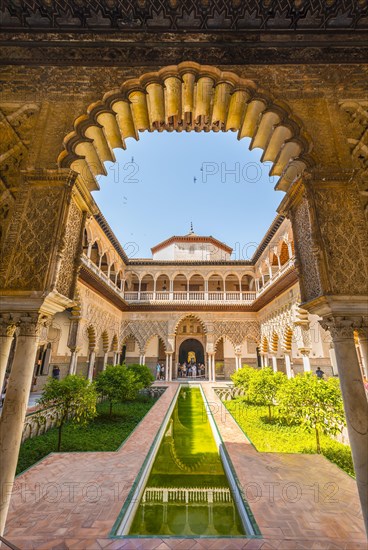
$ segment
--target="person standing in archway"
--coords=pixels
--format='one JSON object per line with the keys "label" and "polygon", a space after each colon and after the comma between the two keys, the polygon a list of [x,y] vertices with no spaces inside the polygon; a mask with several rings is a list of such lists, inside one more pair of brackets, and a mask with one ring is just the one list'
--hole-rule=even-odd
{"label": "person standing in archway", "polygon": [[157,362],[156,369],[156,380],[160,380],[161,374],[161,366],[159,362]]}

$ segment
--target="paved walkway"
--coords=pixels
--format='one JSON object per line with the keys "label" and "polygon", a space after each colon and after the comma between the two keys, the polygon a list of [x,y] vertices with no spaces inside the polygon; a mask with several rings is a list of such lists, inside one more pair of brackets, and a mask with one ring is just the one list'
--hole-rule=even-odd
{"label": "paved walkway", "polygon": [[54,453],[17,478],[8,519],[5,537],[22,550],[34,549],[41,550],[127,549],[168,550],[238,549],[257,550],[337,549],[354,550],[366,549],[363,524],[360,514],[358,498],[354,480],[330,463],[323,457],[314,455],[257,453],[216,396],[210,383],[202,384],[222,437],[235,468],[239,480],[262,534],[260,539],[109,539],[108,536],[165,415],[177,388],[177,383],[171,383],[166,391],[123,445],[117,452],[95,453]]}

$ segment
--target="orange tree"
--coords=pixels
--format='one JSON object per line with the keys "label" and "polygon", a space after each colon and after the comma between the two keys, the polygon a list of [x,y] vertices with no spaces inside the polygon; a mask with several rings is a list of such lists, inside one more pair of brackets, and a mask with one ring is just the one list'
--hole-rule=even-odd
{"label": "orange tree", "polygon": [[[41,406],[54,408],[58,414],[58,418],[56,426],[58,427],[58,443],[57,450],[61,451],[62,431],[64,424],[68,421],[74,424],[86,424],[97,415],[96,409],[97,395],[95,385],[86,379],[75,375],[67,375],[63,380],[51,379],[45,385],[42,396],[38,401]],[[45,421],[41,410],[39,416],[40,420]]]}
{"label": "orange tree", "polygon": [[316,440],[317,454],[321,452],[320,440],[320,433],[329,435],[341,432],[345,423],[345,418],[341,393],[338,379],[332,378],[325,380],[317,378],[313,373],[305,373],[296,376],[280,387],[277,396],[280,416],[289,424],[297,423],[304,427],[305,430],[315,432]]}

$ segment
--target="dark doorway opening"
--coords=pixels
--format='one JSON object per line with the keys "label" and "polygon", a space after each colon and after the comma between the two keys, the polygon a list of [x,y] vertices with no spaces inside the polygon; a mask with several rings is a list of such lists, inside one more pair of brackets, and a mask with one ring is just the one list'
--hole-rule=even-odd
{"label": "dark doorway opening", "polygon": [[180,364],[186,362],[190,362],[190,358],[193,357],[195,363],[199,364],[200,363],[204,364],[204,350],[203,346],[201,342],[195,339],[191,338],[186,340],[180,345],[179,352],[179,360]]}

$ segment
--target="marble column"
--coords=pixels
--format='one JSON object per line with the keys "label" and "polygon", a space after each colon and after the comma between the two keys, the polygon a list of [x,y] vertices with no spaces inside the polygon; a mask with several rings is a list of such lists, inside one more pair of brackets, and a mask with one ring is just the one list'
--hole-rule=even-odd
{"label": "marble column", "polygon": [[0,482],[0,535],[3,534],[12,491],[27,407],[33,376],[39,337],[43,322],[45,318],[40,319],[38,312],[20,317],[19,332],[14,358],[7,389],[6,399],[0,421],[0,461],[1,465]]}
{"label": "marble column", "polygon": [[96,353],[94,349],[91,349],[89,355],[88,368],[87,379],[91,381],[93,380],[93,374],[96,356]]}
{"label": "marble column", "polygon": [[292,377],[291,364],[291,358],[289,354],[287,353],[285,353],[285,360],[286,374],[288,378],[290,378]]}
{"label": "marble column", "polygon": [[72,375],[76,374],[77,368],[78,355],[79,349],[75,348],[76,349],[71,349],[71,355],[69,365],[68,375]]}
{"label": "marble column", "polygon": [[363,383],[361,371],[356,351],[354,339],[354,327],[362,320],[351,318],[329,316],[320,321],[323,328],[330,331],[334,347],[346,418],[348,432],[360,501],[366,528],[368,534],[368,408],[368,404]]}
{"label": "marble column", "polygon": [[336,357],[334,348],[332,342],[330,345],[329,352],[332,368],[333,373],[336,377],[338,374],[338,370],[336,361]]}
{"label": "marble column", "polygon": [[172,374],[173,358],[173,353],[170,353],[169,356],[169,369],[168,380],[171,381],[172,381]]}
{"label": "marble column", "polygon": [[103,359],[103,367],[102,369],[103,371],[106,370],[107,360],[108,362],[108,352],[106,352],[108,351],[104,352]]}
{"label": "marble column", "polygon": [[359,329],[358,332],[358,337],[359,345],[361,353],[362,360],[364,372],[364,376],[368,379],[368,334],[367,329]]}
{"label": "marble column", "polygon": [[9,318],[2,317],[0,320],[0,393],[3,386],[6,370],[7,365],[12,342],[16,328],[14,321]]}
{"label": "marble column", "polygon": [[165,381],[169,381],[169,377],[168,379],[169,373],[169,352],[165,352],[166,357],[165,372]]}
{"label": "marble column", "polygon": [[241,358],[242,358],[241,354],[237,354],[236,359],[237,361],[236,366],[236,370],[237,370],[241,369],[242,365],[241,364]]}
{"label": "marble column", "polygon": [[310,358],[309,359],[310,350],[302,349],[304,350],[299,350],[302,356],[304,373],[305,372],[309,372],[311,371]]}
{"label": "marble column", "polygon": [[272,367],[274,372],[277,372],[278,368],[277,370],[277,360],[276,355],[272,355],[271,357],[272,363]]}

